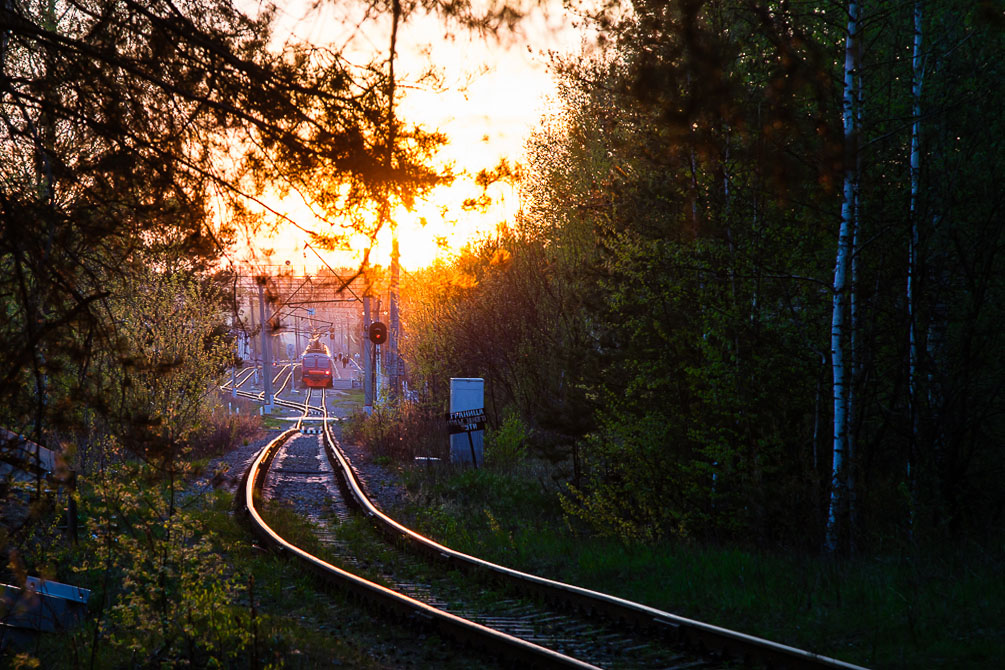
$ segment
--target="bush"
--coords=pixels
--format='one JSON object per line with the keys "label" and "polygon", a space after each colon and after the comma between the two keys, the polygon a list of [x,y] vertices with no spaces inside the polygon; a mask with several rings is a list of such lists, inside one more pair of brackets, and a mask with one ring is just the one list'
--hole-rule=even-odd
{"label": "bush", "polygon": [[485,431],[485,460],[487,465],[495,468],[508,469],[520,464],[524,460],[527,450],[528,432],[527,427],[518,414],[514,411],[508,411],[502,423],[498,429]]}
{"label": "bush", "polygon": [[257,412],[254,403],[240,399],[234,400],[228,399],[232,407],[237,409],[239,413],[231,413],[220,406],[216,407],[212,413],[208,415],[203,425],[192,436],[189,443],[191,448],[191,458],[196,459],[219,456],[238,445],[252,440],[263,428],[262,418]]}
{"label": "bush", "polygon": [[416,456],[448,458],[448,443],[446,425],[440,412],[431,407],[414,403],[403,403],[398,405],[386,404],[377,405],[370,416],[360,412],[353,415],[343,429],[345,439],[354,443],[366,445],[374,459],[382,458],[401,463],[413,461]]}
{"label": "bush", "polygon": [[[171,484],[163,481],[156,467],[124,460],[114,468],[107,468],[100,476],[83,481],[79,493],[81,515],[86,521],[80,544],[63,558],[72,571],[67,580],[95,591],[94,600],[102,605],[97,618],[73,632],[71,645],[55,651],[89,657],[101,667],[246,667],[251,649],[251,631],[242,606],[248,593],[222,554],[226,545],[220,536],[206,524],[202,503],[217,510],[229,509],[230,497],[215,493],[199,499],[199,504],[183,506],[178,504],[179,491]],[[62,667],[77,667],[69,662]]]}
{"label": "bush", "polygon": [[674,441],[659,416],[653,415],[634,422],[618,417],[609,420],[601,430],[587,436],[582,442],[584,473],[582,486],[569,485],[567,494],[560,496],[561,505],[566,514],[584,522],[601,535],[615,538],[622,542],[652,544],[673,537],[683,540],[708,527],[707,520],[694,500],[698,495],[691,492],[701,473],[693,473],[690,464],[677,459],[668,446]]}

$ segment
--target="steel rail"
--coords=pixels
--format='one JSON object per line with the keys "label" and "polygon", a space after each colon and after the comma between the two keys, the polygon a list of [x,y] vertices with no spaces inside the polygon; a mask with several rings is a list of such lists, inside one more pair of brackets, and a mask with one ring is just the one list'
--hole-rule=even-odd
{"label": "steel rail", "polygon": [[251,367],[241,371],[234,376],[239,379],[236,385],[238,389],[249,379],[253,376],[255,372],[255,368]]}
{"label": "steel rail", "polygon": [[[324,448],[348,501],[373,520],[384,533],[394,539],[401,539],[423,553],[456,568],[483,573],[514,585],[521,589],[562,601],[585,610],[600,613],[646,628],[673,634],[687,643],[726,653],[732,657],[763,664],[772,668],[791,668],[795,670],[867,670],[860,666],[717,626],[690,619],[618,597],[522,572],[453,550],[419,534],[392,519],[378,509],[367,496],[357,475],[332,433],[324,397],[322,408],[309,406],[310,394],[303,404],[275,399],[276,404],[303,411],[323,411]],[[263,394],[238,391],[243,396],[261,401]],[[292,433],[293,429],[282,434],[277,440]],[[296,425],[301,426],[304,417]]]}
{"label": "steel rail", "polygon": [[289,374],[279,388],[273,392],[274,400],[276,396],[282,392],[291,381],[294,373],[294,367],[290,364],[284,364],[276,374],[273,380],[274,384],[289,368]]}
{"label": "steel rail", "polygon": [[673,634],[687,643],[723,652],[735,658],[763,664],[769,667],[797,670],[867,670],[860,666],[761,638],[684,617],[611,595],[541,577],[492,563],[446,547],[402,525],[379,510],[367,496],[358,477],[325,421],[324,426],[326,452],[335,472],[340,474],[340,484],[351,501],[378,525],[390,538],[402,540],[423,553],[456,568],[482,572],[520,588],[594,612],[620,619],[632,624]]}
{"label": "steel rail", "polygon": [[[225,381],[219,388],[224,391],[232,389],[230,388],[239,389],[249,379],[252,377],[256,369],[252,367],[250,368],[246,368],[234,373],[233,378]],[[231,384],[236,380],[236,386]]]}
{"label": "steel rail", "polygon": [[[274,393],[273,404],[292,409],[305,410],[321,413],[325,411],[323,407],[311,406],[307,404],[311,397],[310,386],[306,402],[302,403],[285,400],[278,396],[288,385],[293,376],[292,369],[283,384]],[[246,378],[238,383],[235,392],[238,396],[261,402],[264,401],[264,392],[252,392],[239,389],[252,374],[248,374]],[[219,387],[221,391],[231,391],[231,384],[229,380]],[[291,367],[287,363],[274,378],[274,382],[278,380],[280,376],[287,368]],[[332,421],[339,421],[339,417],[327,417]],[[322,389],[322,406],[325,398],[324,388]]]}
{"label": "steel rail", "polygon": [[581,670],[600,670],[595,666],[446,612],[341,569],[295,546],[277,534],[264,520],[257,509],[255,500],[260,494],[269,465],[281,446],[299,431],[291,427],[260,450],[246,472],[236,497],[255,533],[263,543],[300,561],[324,580],[395,615],[403,617],[466,643],[474,643],[491,653],[535,667],[550,668],[573,668]]}
{"label": "steel rail", "polygon": [[[272,380],[275,384],[281,376],[289,369],[289,374],[283,384],[274,393],[274,395],[281,392],[291,380],[294,372],[292,365],[288,363],[281,366],[277,365],[278,370]],[[240,393],[239,389],[252,375],[255,371],[255,368],[250,368],[246,370],[242,370],[241,374],[247,371],[248,373],[241,381],[236,384],[236,389]],[[228,380],[220,386],[221,390],[229,390],[231,386],[231,380]],[[263,396],[264,392],[257,395],[259,399]]]}
{"label": "steel rail", "polygon": [[[273,404],[292,409],[304,410],[304,403],[295,402],[286,400],[277,397],[273,397]],[[264,392],[251,392],[238,389],[236,393],[238,396],[257,401],[263,401],[264,396]],[[306,408],[310,411],[321,413],[325,408],[312,405]],[[327,417],[331,421],[339,421],[338,417]],[[220,390],[229,390],[224,384]]]}
{"label": "steel rail", "polygon": [[[306,419],[311,411],[310,401],[313,395],[313,388],[308,388],[307,395],[301,408],[303,412],[303,414],[298,420],[294,427],[298,430],[302,429],[305,417]],[[324,389],[322,389],[322,406],[325,406],[325,398]]]}

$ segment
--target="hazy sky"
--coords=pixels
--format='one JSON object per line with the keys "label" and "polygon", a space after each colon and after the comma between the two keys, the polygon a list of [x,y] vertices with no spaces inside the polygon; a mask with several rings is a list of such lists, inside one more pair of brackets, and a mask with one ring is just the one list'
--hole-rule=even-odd
{"label": "hazy sky", "polygon": [[[396,75],[403,94],[397,111],[398,117],[443,131],[451,140],[437,158],[455,165],[455,171],[474,175],[480,169],[494,167],[502,156],[519,162],[524,142],[546,108],[546,99],[554,90],[547,68],[547,51],[578,49],[580,39],[558,1],[546,12],[535,8],[514,32],[497,38],[469,34],[459,28],[447,28],[438,18],[417,17],[400,27]],[[397,213],[401,242],[402,264],[411,270],[427,263],[438,253],[438,241],[456,249],[474,235],[511,218],[518,204],[516,195],[499,189],[490,194],[498,204],[486,215],[461,211],[460,202],[481,193],[471,180],[462,178],[453,187],[441,189],[412,213]],[[290,0],[278,2],[277,40],[292,36],[321,45],[333,45],[359,65],[368,62],[375,52],[387,54],[390,17],[360,21],[361,12],[357,3],[332,0]],[[303,239],[291,233],[287,240],[275,242],[277,263],[290,259],[296,266],[304,262]],[[416,83],[419,75],[433,65],[441,76],[436,87]],[[382,239],[372,258],[376,263],[388,263],[389,237]],[[238,5],[253,15],[263,3],[245,0]],[[300,222],[307,214],[291,205],[286,211]],[[316,257],[306,252],[307,268],[316,265]],[[421,229],[417,223],[422,218],[428,223]]]}

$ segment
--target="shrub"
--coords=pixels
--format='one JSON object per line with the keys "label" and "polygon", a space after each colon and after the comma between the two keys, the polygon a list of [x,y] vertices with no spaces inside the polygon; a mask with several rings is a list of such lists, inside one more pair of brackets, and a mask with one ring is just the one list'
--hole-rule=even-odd
{"label": "shrub", "polygon": [[382,404],[375,406],[372,414],[355,413],[344,427],[344,437],[350,442],[367,445],[373,458],[384,458],[396,462],[412,462],[416,456],[447,457],[448,445],[446,426],[441,414],[432,407],[413,403],[403,403],[398,405]]}
{"label": "shrub", "polygon": [[496,468],[509,469],[521,463],[526,456],[528,435],[527,427],[518,414],[514,411],[508,411],[502,423],[498,429],[485,431],[485,456],[486,464]]}
{"label": "shrub", "polygon": [[239,412],[234,414],[219,406],[208,416],[202,426],[192,436],[189,442],[191,449],[190,457],[194,459],[215,457],[228,451],[237,445],[253,439],[263,428],[262,418],[255,410],[254,405],[249,401],[227,399]]}

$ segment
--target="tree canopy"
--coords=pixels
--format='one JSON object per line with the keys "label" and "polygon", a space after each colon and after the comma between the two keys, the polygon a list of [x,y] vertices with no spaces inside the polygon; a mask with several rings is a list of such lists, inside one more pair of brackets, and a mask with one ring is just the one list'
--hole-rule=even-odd
{"label": "tree canopy", "polygon": [[[1000,340],[1002,251],[997,215],[1001,208],[1000,65],[1001,28],[980,5],[963,11],[955,3],[926,2],[921,22],[911,4],[867,3],[852,32],[846,3],[658,2],[607,3],[590,17],[603,49],[555,61],[561,104],[529,142],[521,217],[507,234],[472,248],[453,268],[456,278],[427,301],[446,304],[437,315],[424,311],[412,349],[433,374],[446,366],[498,389],[500,419],[510,405],[538,432],[540,450],[554,448],[553,418],[570,416],[558,440],[578,466],[566,499],[567,511],[601,531],[626,540],[721,539],[786,546],[851,551],[858,546],[987,532],[1005,504],[987,474],[1000,471],[1002,365],[986,356]],[[910,55],[918,30],[924,33],[924,88],[915,88]],[[843,217],[848,220],[846,279],[838,284],[835,266]],[[920,355],[909,365],[912,321]],[[912,159],[919,165],[920,186],[912,186]],[[921,128],[914,160],[910,149],[915,128]],[[908,262],[914,238],[917,266]],[[919,89],[921,113],[911,112]],[[537,379],[523,388],[514,379]]]}

